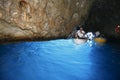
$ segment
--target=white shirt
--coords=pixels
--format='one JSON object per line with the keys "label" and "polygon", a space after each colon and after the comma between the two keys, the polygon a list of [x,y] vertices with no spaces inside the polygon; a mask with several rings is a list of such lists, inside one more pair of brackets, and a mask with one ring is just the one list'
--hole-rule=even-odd
{"label": "white shirt", "polygon": [[100,32],[98,31],[94,33],[96,34],[95,35],[96,37],[100,35]]}
{"label": "white shirt", "polygon": [[94,36],[92,32],[89,32],[85,34],[85,37],[88,37],[89,39],[93,39]]}
{"label": "white shirt", "polygon": [[79,37],[83,37],[85,33],[86,32],[82,31],[78,30],[77,33]]}

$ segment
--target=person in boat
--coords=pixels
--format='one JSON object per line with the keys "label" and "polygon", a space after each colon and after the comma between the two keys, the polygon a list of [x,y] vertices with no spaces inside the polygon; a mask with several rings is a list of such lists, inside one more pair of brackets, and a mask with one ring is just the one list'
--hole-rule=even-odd
{"label": "person in boat", "polygon": [[80,29],[76,32],[75,37],[76,38],[82,39],[85,38],[85,32],[81,26]]}
{"label": "person in boat", "polygon": [[95,37],[92,32],[88,32],[85,34],[85,38],[86,36],[89,41],[90,41]]}
{"label": "person in boat", "polygon": [[87,32],[85,35],[86,39],[87,37],[87,42],[88,42],[91,47],[93,43],[93,39],[94,37],[93,32]]}
{"label": "person in boat", "polygon": [[96,31],[95,33],[95,37],[100,37],[100,31]]}
{"label": "person in boat", "polygon": [[95,37],[98,37],[105,38],[104,34],[101,34],[100,31],[96,31],[95,33]]}
{"label": "person in boat", "polygon": [[115,32],[119,34],[120,34],[120,25],[117,25],[115,29]]}

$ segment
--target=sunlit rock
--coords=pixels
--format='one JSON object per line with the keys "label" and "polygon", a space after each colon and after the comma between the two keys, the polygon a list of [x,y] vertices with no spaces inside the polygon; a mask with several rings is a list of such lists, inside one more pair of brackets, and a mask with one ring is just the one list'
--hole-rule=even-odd
{"label": "sunlit rock", "polygon": [[[1,28],[3,24],[5,28],[1,29],[1,35],[7,35],[7,37],[11,38],[15,36],[16,38],[16,35],[19,40],[19,34],[21,39],[23,35],[23,38],[29,37],[35,39],[33,38],[47,39],[66,38],[71,33],[75,26],[79,24],[83,24],[89,12],[89,10],[94,0],[0,0],[0,17],[1,21],[4,20],[4,24],[3,22],[0,27]],[[13,31],[14,28],[15,28],[17,32]],[[14,26],[13,28],[12,26],[13,24]],[[6,31],[6,27],[7,25],[7,29]],[[1,39],[3,38],[5,37],[1,37]],[[10,31],[10,35],[9,33]],[[25,33],[22,33],[23,32]]]}

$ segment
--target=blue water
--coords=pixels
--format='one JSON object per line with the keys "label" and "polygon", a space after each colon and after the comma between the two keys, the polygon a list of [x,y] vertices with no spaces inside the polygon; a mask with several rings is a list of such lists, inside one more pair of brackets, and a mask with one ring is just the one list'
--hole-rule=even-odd
{"label": "blue water", "polygon": [[0,45],[0,80],[120,80],[120,44],[116,43],[108,43],[101,45],[93,43],[93,44],[91,47],[89,43],[87,43],[79,45],[74,44],[72,40],[71,39],[67,40],[62,39],[60,40],[56,40],[40,42],[27,42],[12,44],[8,44]]}

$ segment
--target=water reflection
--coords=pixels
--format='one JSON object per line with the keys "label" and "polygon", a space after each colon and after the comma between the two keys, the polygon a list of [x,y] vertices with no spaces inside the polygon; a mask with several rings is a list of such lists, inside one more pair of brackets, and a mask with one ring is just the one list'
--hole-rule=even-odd
{"label": "water reflection", "polygon": [[117,49],[120,47],[119,45],[105,44],[100,46],[93,44],[95,45],[91,46],[87,43],[79,45],[75,45],[71,39],[69,40],[57,40],[42,42],[30,42],[14,44],[2,45],[0,45],[0,70],[0,80],[49,80],[96,80],[116,80],[120,78],[119,76],[120,72],[120,50]]}

